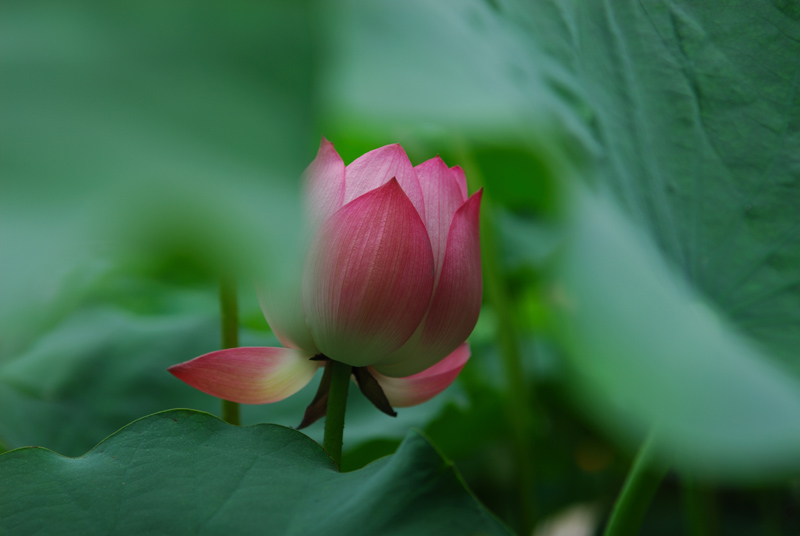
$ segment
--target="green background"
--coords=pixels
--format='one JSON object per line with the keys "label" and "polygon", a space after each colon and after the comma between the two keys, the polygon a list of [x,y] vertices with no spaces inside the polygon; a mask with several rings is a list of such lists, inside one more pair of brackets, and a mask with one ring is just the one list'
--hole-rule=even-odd
{"label": "green background", "polygon": [[[412,428],[422,429],[491,512],[519,532],[575,504],[589,509],[594,530],[600,530],[635,450],[649,431],[656,433],[659,459],[672,468],[644,522],[646,534],[777,534],[798,531],[793,481],[800,467],[800,166],[800,6],[790,1],[755,2],[510,0],[339,2],[158,3],[5,2],[0,20],[0,404],[0,440],[5,449],[37,445],[67,456],[81,456],[109,435],[142,416],[181,406],[217,413],[219,402],[176,381],[165,368],[219,347],[216,287],[221,272],[238,277],[243,345],[277,344],[258,309],[251,281],[279,276],[301,243],[299,178],[324,134],[348,162],[379,145],[401,142],[415,165],[439,153],[450,164],[465,167],[471,191],[485,187],[482,222],[485,295],[481,318],[470,340],[473,357],[454,386],[426,405],[402,410],[395,421],[375,411],[352,391],[345,437],[345,470],[377,471]],[[296,425],[315,388],[315,384],[275,405],[243,408],[244,422]],[[35,449],[2,456],[4,466],[34,467],[29,484],[3,488],[4,496],[27,502],[40,472],[57,457]],[[186,430],[223,426],[192,413]],[[479,508],[465,490],[452,484],[453,500]],[[132,439],[129,427],[108,439],[123,446]],[[260,427],[218,432],[252,438]],[[307,435],[320,439],[319,423]]]}

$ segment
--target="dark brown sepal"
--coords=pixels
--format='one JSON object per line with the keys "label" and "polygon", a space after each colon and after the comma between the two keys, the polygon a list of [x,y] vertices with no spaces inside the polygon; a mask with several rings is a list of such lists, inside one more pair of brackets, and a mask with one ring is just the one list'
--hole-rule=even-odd
{"label": "dark brown sepal", "polygon": [[396,417],[397,414],[392,407],[378,381],[372,376],[367,367],[353,367],[353,373],[357,383],[361,391],[368,400],[378,409],[389,416]]}
{"label": "dark brown sepal", "polygon": [[299,430],[307,427],[326,415],[327,411],[327,405],[331,381],[331,371],[330,362],[325,358],[326,362],[324,372],[317,391],[313,399],[306,409],[302,420],[296,429]]}

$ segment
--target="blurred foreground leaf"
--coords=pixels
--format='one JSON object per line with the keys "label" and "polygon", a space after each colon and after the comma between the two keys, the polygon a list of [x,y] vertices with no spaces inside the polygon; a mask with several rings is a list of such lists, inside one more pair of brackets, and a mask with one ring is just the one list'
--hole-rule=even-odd
{"label": "blurred foreground leaf", "polygon": [[67,4],[46,1],[4,3],[0,31],[0,65],[5,74],[0,93],[0,145],[2,153],[2,194],[0,198],[0,296],[0,352],[24,344],[61,303],[84,290],[73,280],[100,259],[113,264],[141,257],[190,258],[200,270],[250,272],[266,278],[275,259],[289,257],[298,241],[296,181],[313,155],[312,115],[313,59],[316,43],[307,1],[243,2],[231,7],[212,2],[145,3],[125,1],[107,5],[83,1]]}
{"label": "blurred foreground leaf", "polygon": [[[340,0],[326,7],[326,61],[321,77],[326,89],[322,96],[321,114],[331,132],[330,136],[366,138],[375,143],[399,141],[412,153],[425,140],[436,140],[435,152],[463,137],[496,145],[509,152],[532,139],[549,144],[566,141],[565,131],[589,145],[594,144],[582,119],[572,109],[573,102],[562,96],[572,95],[571,80],[556,60],[538,47],[532,47],[525,28],[513,22],[518,17],[510,11],[508,19],[499,8],[504,2],[445,0],[433,3],[422,0],[361,2],[357,0]],[[522,191],[524,201],[531,199],[527,191]],[[539,153],[534,160],[547,159]],[[542,185],[529,184],[534,190]]]}
{"label": "blurred foreground leaf", "polygon": [[[345,132],[359,140],[375,133],[463,136],[471,145],[489,191],[510,210],[548,214],[547,205],[560,200],[550,193],[549,180],[569,192],[570,173],[552,178],[556,154],[569,155],[575,171],[596,193],[576,198],[568,225],[574,236],[556,272],[560,341],[577,372],[577,388],[588,412],[618,436],[635,445],[650,426],[659,425],[665,448],[677,463],[706,475],[743,477],[797,470],[800,382],[800,158],[800,13],[792,3],[736,1],[719,10],[715,3],[684,0],[580,3],[559,1],[375,2],[367,6],[342,0],[333,32],[328,116],[349,119]],[[527,146],[532,159],[523,168],[508,148]]]}
{"label": "blurred foreground leaf", "polygon": [[510,534],[464,487],[458,474],[419,433],[410,433],[396,454],[351,473],[338,473],[326,452],[303,434],[281,426],[264,425],[242,428],[230,426],[207,414],[182,409],[148,416],[120,430],[81,458],[67,459],[45,449],[25,448],[0,456],[0,478],[4,484],[0,502],[0,528],[11,533],[87,534],[160,533],[166,534],[239,533],[324,534]]}
{"label": "blurred foreground leaf", "polygon": [[796,453],[800,447],[800,231],[797,208],[800,204],[800,67],[800,20],[796,11],[779,3],[734,2],[721,12],[710,3],[674,2],[596,3],[588,9],[566,10],[571,32],[560,52],[570,65],[594,114],[593,127],[605,157],[598,160],[593,181],[600,196],[579,195],[573,206],[573,240],[557,278],[563,282],[555,298],[563,308],[562,342],[569,350],[592,412],[602,422],[629,440],[654,425],[661,437],[663,450],[681,464],[706,475],[765,476],[800,470]]}
{"label": "blurred foreground leaf", "polygon": [[742,335],[731,322],[668,267],[652,244],[623,218],[611,202],[583,194],[576,204],[574,229],[552,299],[560,311],[561,339],[570,353],[579,384],[577,392],[603,424],[633,442],[651,426],[655,427],[663,456],[701,474],[743,477],[778,475],[787,470],[800,470],[795,452],[800,448],[800,383],[790,371],[771,360],[764,346]]}

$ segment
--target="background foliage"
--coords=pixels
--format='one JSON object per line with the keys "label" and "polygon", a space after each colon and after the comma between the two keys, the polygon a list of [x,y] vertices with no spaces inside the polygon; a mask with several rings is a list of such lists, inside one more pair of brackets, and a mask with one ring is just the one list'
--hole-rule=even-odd
{"label": "background foliage", "polygon": [[[357,469],[395,450],[412,426],[424,430],[488,509],[513,527],[546,527],[545,519],[578,504],[591,530],[600,530],[637,446],[650,431],[656,434],[659,460],[672,468],[645,520],[645,534],[788,534],[798,530],[796,488],[800,443],[800,237],[796,207],[800,206],[800,7],[789,1],[716,3],[681,1],[600,2],[495,0],[376,2],[345,0],[331,3],[283,2],[237,4],[129,2],[100,6],[86,2],[7,2],[0,22],[2,194],[0,198],[0,442],[9,449],[33,444],[78,457],[118,429],[145,415],[180,406],[218,413],[218,402],[168,376],[165,367],[218,348],[216,286],[220,272],[238,274],[244,345],[276,344],[258,309],[250,280],[279,276],[298,245],[299,177],[324,133],[348,162],[376,146],[400,141],[416,165],[437,153],[466,169],[471,191],[484,186],[483,226],[485,304],[471,342],[474,356],[455,385],[434,401],[389,419],[352,394],[345,435],[345,469]],[[244,408],[244,422],[296,425],[315,387],[273,406]],[[319,440],[320,425],[307,431]]]}

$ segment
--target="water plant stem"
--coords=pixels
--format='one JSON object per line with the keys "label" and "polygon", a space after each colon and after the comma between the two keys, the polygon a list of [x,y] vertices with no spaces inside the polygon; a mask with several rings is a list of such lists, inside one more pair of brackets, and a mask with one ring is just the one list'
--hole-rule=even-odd
{"label": "water plant stem", "polygon": [[711,489],[701,485],[691,476],[687,474],[681,474],[681,499],[685,524],[688,536],[713,536],[717,534],[715,516],[714,497]]}
{"label": "water plant stem", "polygon": [[[219,293],[221,328],[221,349],[238,348],[238,312],[237,289],[235,280],[229,277],[223,276],[220,280]],[[221,416],[223,420],[231,424],[236,425],[240,425],[240,412],[238,403],[226,400],[221,400]]]}
{"label": "water plant stem", "polygon": [[352,366],[331,360],[325,365],[331,368],[331,379],[324,430],[323,447],[332,458],[337,467],[341,469],[342,448],[346,406]]}
{"label": "water plant stem", "polygon": [[638,534],[640,527],[648,508],[669,468],[665,465],[654,463],[653,457],[655,446],[654,432],[651,432],[639,450],[620,493],[616,501],[609,521],[604,532],[604,536],[634,536]]}
{"label": "water plant stem", "polygon": [[[501,356],[506,387],[506,412],[511,431],[513,457],[517,475],[516,483],[518,500],[517,530],[521,534],[531,534],[536,518],[536,507],[534,495],[533,436],[535,419],[532,386],[526,380],[518,344],[519,337],[515,325],[515,314],[501,270],[499,249],[496,240],[495,208],[489,193],[484,191],[482,202],[481,235],[483,279],[485,283],[486,301],[495,311],[497,327],[495,335]],[[465,166],[471,187],[476,189],[484,186],[483,177],[466,144],[462,143],[457,149]]]}

